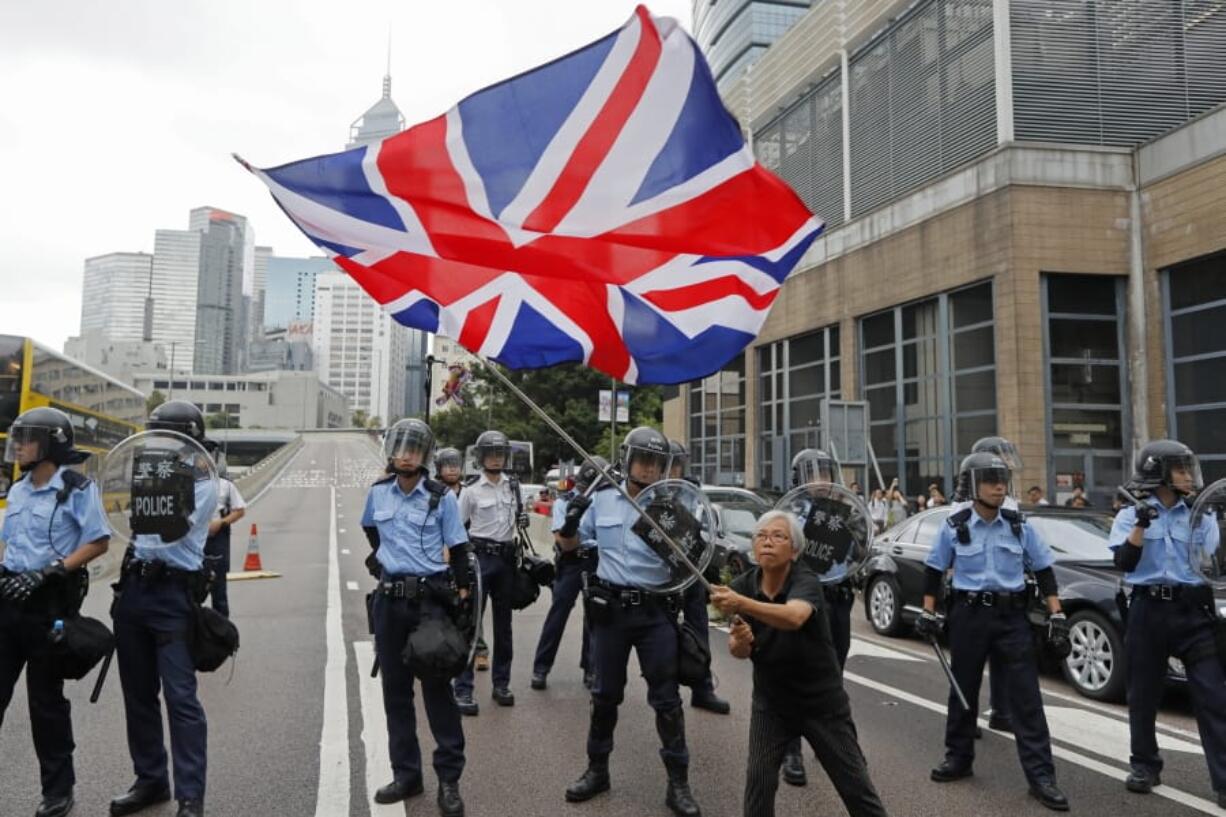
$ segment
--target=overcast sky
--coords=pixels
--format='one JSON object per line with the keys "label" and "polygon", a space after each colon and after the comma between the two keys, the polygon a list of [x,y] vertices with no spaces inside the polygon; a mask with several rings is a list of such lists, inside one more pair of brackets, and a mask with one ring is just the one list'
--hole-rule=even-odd
{"label": "overcast sky", "polygon": [[[79,328],[83,259],[112,251],[151,251],[156,228],[186,229],[189,208],[208,204],[248,216],[258,244],[272,246],[279,255],[319,254],[274,205],[264,186],[229,159],[235,151],[259,167],[343,149],[350,126],[380,95],[390,28],[393,98],[410,124],[434,117],[472,91],[567,52],[620,27],[634,11],[635,0],[320,0],[61,0],[0,2],[0,247],[0,334],[29,335],[58,350]],[[648,6],[656,16],[673,16],[689,29],[692,0],[653,0]]]}

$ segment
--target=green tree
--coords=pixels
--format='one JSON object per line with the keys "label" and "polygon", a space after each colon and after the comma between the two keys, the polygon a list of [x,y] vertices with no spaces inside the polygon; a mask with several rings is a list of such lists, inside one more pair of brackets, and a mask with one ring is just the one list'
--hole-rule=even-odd
{"label": "green tree", "polygon": [[[537,477],[557,462],[577,459],[577,453],[544,422],[478,363],[467,388],[468,404],[432,415],[431,422],[440,445],[452,445],[463,451],[484,429],[495,428],[502,430],[512,439],[533,442]],[[599,390],[611,388],[607,375],[577,364],[564,364],[544,369],[514,371],[503,368],[503,373],[545,411],[587,451],[608,457],[610,450],[610,424],[597,419]],[[618,443],[625,432],[638,425],[660,427],[662,418],[662,398],[660,387],[634,387],[619,384],[619,389],[630,391],[631,418],[629,425],[618,424]]]}
{"label": "green tree", "polygon": [[239,419],[232,416],[226,412],[219,412],[206,415],[205,420],[206,428],[211,429],[236,429],[240,427]]}
{"label": "green tree", "polygon": [[160,391],[155,389],[146,399],[146,410],[147,414],[151,414],[154,409],[166,402],[166,396]]}
{"label": "green tree", "polygon": [[367,412],[363,409],[355,409],[351,414],[351,425],[355,428],[368,428],[368,417]]}

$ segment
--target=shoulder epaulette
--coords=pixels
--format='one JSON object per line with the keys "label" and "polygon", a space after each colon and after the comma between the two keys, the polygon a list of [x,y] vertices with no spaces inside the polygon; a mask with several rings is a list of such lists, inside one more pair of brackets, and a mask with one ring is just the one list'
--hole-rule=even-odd
{"label": "shoulder epaulette", "polygon": [[947,519],[947,523],[956,533],[958,540],[961,544],[969,544],[971,540],[968,524],[972,511],[971,507],[966,507],[950,515]]}
{"label": "shoulder epaulette", "polygon": [[371,485],[376,485],[385,484],[392,481],[397,477],[394,473],[392,474],[388,474],[374,481]]}
{"label": "shoulder epaulette", "polygon": [[429,478],[424,478],[424,487],[430,496],[427,514],[437,508],[449,490],[447,486],[443,483]]}
{"label": "shoulder epaulette", "polygon": [[64,484],[62,488],[56,494],[56,505],[65,503],[73,490],[84,490],[91,484],[92,480],[88,477],[81,473],[70,469],[65,469],[62,473],[61,478]]}
{"label": "shoulder epaulette", "polygon": [[1019,511],[1010,509],[1002,508],[1000,512],[1003,518],[1008,522],[1015,537],[1021,539],[1023,534],[1023,527],[1025,523],[1025,516]]}

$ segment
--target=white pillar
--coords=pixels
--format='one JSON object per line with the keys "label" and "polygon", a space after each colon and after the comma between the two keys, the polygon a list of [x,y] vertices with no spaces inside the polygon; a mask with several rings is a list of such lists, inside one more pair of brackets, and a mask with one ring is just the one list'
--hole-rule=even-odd
{"label": "white pillar", "polygon": [[998,145],[1014,141],[1014,111],[1012,81],[1012,63],[1010,13],[1010,0],[993,0],[993,19],[996,114]]}

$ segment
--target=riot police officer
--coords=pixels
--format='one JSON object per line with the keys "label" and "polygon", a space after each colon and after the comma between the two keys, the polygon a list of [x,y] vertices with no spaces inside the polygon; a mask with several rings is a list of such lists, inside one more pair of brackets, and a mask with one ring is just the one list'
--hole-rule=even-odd
{"label": "riot police officer", "polygon": [[936,613],[936,600],[941,591],[946,570],[953,566],[953,596],[947,613],[952,672],[972,709],[965,710],[952,690],[948,702],[945,760],[931,772],[932,781],[948,782],[972,775],[977,702],[985,663],[990,653],[996,653],[1004,666],[1018,753],[1033,797],[1050,810],[1068,810],[1068,800],[1056,784],[1049,733],[1043,709],[1031,628],[1027,615],[1029,597],[1025,585],[1025,567],[1030,566],[1047,605],[1049,638],[1057,649],[1068,644],[1068,624],[1061,609],[1050,548],[1015,512],[1002,508],[1010,486],[1009,464],[992,453],[975,453],[963,459],[959,475],[974,503],[965,513],[951,514],[949,524],[941,526],[926,562],[924,612],[915,626],[923,637],[934,637],[944,624]]}
{"label": "riot police officer", "polygon": [[445,447],[438,450],[434,456],[435,479],[445,485],[458,498],[463,488],[463,457],[459,450],[453,447]]}
{"label": "riot police officer", "polygon": [[[196,673],[188,641],[195,606],[203,598],[207,583],[203,570],[204,545],[218,501],[216,483],[211,480],[196,480],[194,507],[185,525],[186,533],[168,544],[157,534],[135,534],[125,557],[113,610],[116,640],[116,653],[124,699],[128,743],[136,778],[128,792],[110,801],[111,815],[127,815],[171,798],[158,688],[164,693],[169,722],[178,817],[198,817],[203,814],[207,761],[207,725],[205,712],[198,698]],[[172,400],[155,407],[145,427],[150,430],[175,431],[205,445],[205,422],[200,410],[188,401]]]}
{"label": "riot police officer", "polygon": [[[493,644],[492,699],[500,706],[513,706],[516,700],[509,688],[513,651],[511,594],[516,555],[514,537],[520,511],[517,489],[503,473],[510,466],[511,448],[508,437],[499,430],[489,430],[479,435],[475,444],[475,458],[481,470],[481,476],[460,495],[459,508],[462,521],[468,527],[469,537],[481,569],[482,593],[492,601]],[[455,681],[455,692],[461,714],[478,715],[480,706],[473,700],[474,670],[470,667]]]}
{"label": "riot police officer", "polygon": [[[600,473],[592,464],[585,462],[580,469],[572,489],[558,496],[553,503],[551,529],[555,537],[555,572],[551,604],[541,631],[535,655],[531,685],[533,689],[542,690],[547,687],[547,677],[553,665],[569,615],[582,589],[583,574],[595,574],[597,567],[597,549],[594,541],[582,542],[579,547],[568,550],[562,547],[559,533],[564,525],[568,503],[576,497],[587,493],[592,484],[601,480]],[[584,685],[590,689],[594,679],[590,653],[590,632],[585,614],[583,627],[580,664],[584,675]],[[594,457],[601,468],[607,470],[609,465],[602,457]]]}
{"label": "riot police officer", "polygon": [[[836,563],[818,576],[827,605],[826,611],[840,672],[844,669],[851,643],[851,613],[855,599],[855,591],[845,563]],[[835,458],[823,450],[809,448],[796,453],[791,462],[792,486],[830,484],[844,485],[841,466]],[[800,738],[796,737],[788,746],[781,767],[781,774],[785,782],[795,786],[805,786],[807,781]]]}
{"label": "riot police officer", "polygon": [[[1005,691],[1005,670],[994,653],[989,655],[988,665],[989,673],[989,702],[988,725],[990,729],[1012,733],[1012,724],[1008,706],[1008,697]],[[1022,459],[1016,447],[1006,438],[999,436],[989,436],[977,440],[973,445],[970,453],[991,453],[1000,457],[1010,469],[1013,481],[1021,477]],[[955,482],[953,514],[973,506],[968,487],[960,480]],[[1003,508],[1015,512],[1019,509],[1017,499],[1010,494],[1004,501]]]}
{"label": "riot police officer", "polygon": [[[405,660],[405,648],[414,632],[433,618],[435,624],[448,619],[454,593],[467,600],[473,579],[467,540],[455,495],[445,484],[429,479],[424,464],[429,462],[435,440],[429,426],[417,419],[399,420],[385,435],[384,451],[391,473],[377,481],[368,493],[361,524],[373,550],[379,582],[371,600],[376,652],[381,670],[393,781],[375,791],[374,800],[382,805],[401,801],[423,792],[420,744],[417,737],[413,687],[415,654]],[[465,808],[459,793],[459,780],[465,764],[462,720],[447,678],[421,676],[424,707],[435,742],[434,767],[439,780],[438,805],[444,817],[462,817]]]}
{"label": "riot police officer", "polygon": [[1180,658],[1184,665],[1212,782],[1220,807],[1226,808],[1226,679],[1214,641],[1214,599],[1205,577],[1194,572],[1189,554],[1197,546],[1212,556],[1221,544],[1216,520],[1206,517],[1194,532],[1188,498],[1203,489],[1197,456],[1185,445],[1175,440],[1157,440],[1142,447],[1128,490],[1142,499],[1139,505],[1122,508],[1115,518],[1109,541],[1116,565],[1125,572],[1125,581],[1132,589],[1126,619],[1125,645],[1128,657],[1128,697],[1131,740],[1130,773],[1125,781],[1128,791],[1148,794],[1159,782],[1163,765],[1155,735],[1155,719],[1171,654]]}
{"label": "riot police officer", "polygon": [[[703,583],[693,582],[683,593],[683,619],[695,632],[704,646],[709,650],[709,620],[708,607],[709,595]],[[707,676],[691,691],[691,706],[718,714],[730,714],[730,704],[716,694],[713,675],[708,668]],[[670,479],[684,479],[701,488],[701,483],[689,474],[689,453],[687,447],[678,440],[670,440]]]}
{"label": "riot police officer", "polygon": [[[670,569],[649,545],[631,529],[639,522],[639,510],[617,491],[599,491],[589,498],[578,496],[570,501],[559,542],[564,549],[574,549],[583,541],[595,540],[599,551],[597,575],[589,578],[585,593],[596,673],[587,744],[588,766],[582,776],[566,790],[566,801],[583,802],[610,788],[609,761],[620,703],[623,699],[629,653],[634,648],[648,689],[648,704],[655,710],[657,731],[662,745],[660,753],[668,775],[666,803],[673,812],[684,817],[698,817],[700,810],[688,786],[689,754],[685,736],[684,713],[677,680],[678,646],[676,618],[680,602],[677,594],[652,593],[671,579]],[[667,438],[651,427],[637,427],[625,436],[619,451],[626,492],[633,497],[667,474],[670,456]]]}
{"label": "riot police officer", "polygon": [[89,583],[85,565],[107,551],[110,532],[96,484],[67,466],[82,463],[89,455],[74,448],[74,431],[69,416],[57,409],[43,407],[23,412],[11,424],[3,460],[8,468],[15,463],[23,473],[7,494],[7,511],[0,534],[5,549],[0,571],[0,723],[10,701],[17,681],[25,666],[32,735],[40,770],[42,800],[35,817],[60,817],[72,810],[75,778],[73,764],[74,744],[69,702],[63,697],[63,679],[52,672],[45,659],[45,647],[57,621],[76,614]]}

